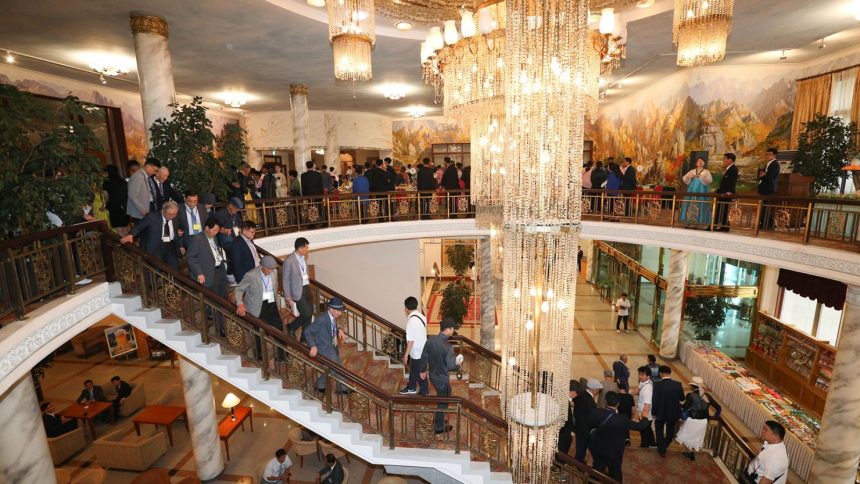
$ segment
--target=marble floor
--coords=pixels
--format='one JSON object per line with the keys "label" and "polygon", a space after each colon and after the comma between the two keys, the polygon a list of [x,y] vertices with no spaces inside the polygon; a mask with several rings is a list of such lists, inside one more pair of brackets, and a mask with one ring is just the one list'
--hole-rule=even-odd
{"label": "marble floor", "polygon": [[[300,468],[299,459],[290,448],[288,432],[296,424],[258,401],[252,399],[225,382],[213,377],[213,388],[216,402],[220,402],[229,391],[243,399],[240,405],[253,406],[254,432],[247,424],[244,432],[239,429],[229,440],[231,460],[227,461],[225,471],[216,479],[208,482],[213,484],[234,483],[258,483],[251,478],[273,455],[278,447],[286,448],[293,463],[291,484],[307,484],[316,482],[317,471],[323,465],[313,456],[304,458],[304,466]],[[143,384],[148,402],[158,398],[168,386],[182,383],[178,364],[172,369],[170,362],[132,359],[127,361],[110,360],[104,353],[85,358],[79,358],[70,351],[57,355],[53,366],[47,370],[41,386],[46,400],[55,403],[59,410],[74,402],[82,389],[84,380],[90,379],[105,387],[114,374],[134,384]],[[188,477],[196,477],[196,470],[189,434],[180,420],[172,426],[174,444],[152,467],[167,469],[173,483]],[[349,470],[351,483],[375,483],[384,476],[383,469],[351,456],[350,463],[340,459]],[[61,465],[75,476],[87,468],[99,465],[91,448],[87,448]],[[131,418],[122,418],[114,425],[110,423],[96,423],[95,428],[97,438],[119,428],[127,435],[135,434]],[[106,484],[128,484],[139,474],[135,472],[109,469]],[[229,412],[219,407],[217,408],[220,418]],[[419,479],[405,479],[411,484],[425,482]],[[86,429],[88,444],[93,440]]]}

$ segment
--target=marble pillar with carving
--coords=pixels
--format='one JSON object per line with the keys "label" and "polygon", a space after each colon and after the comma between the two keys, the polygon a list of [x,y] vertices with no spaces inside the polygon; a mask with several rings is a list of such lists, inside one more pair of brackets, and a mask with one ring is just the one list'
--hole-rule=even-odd
{"label": "marble pillar with carving", "polygon": [[681,317],[684,300],[684,294],[687,271],[687,252],[671,249],[669,259],[668,270],[666,274],[667,285],[664,309],[663,313],[662,332],[660,348],[660,355],[664,358],[676,358],[681,326]]}
{"label": "marble pillar with carving", "polygon": [[211,480],[219,475],[225,469],[225,464],[221,449],[218,431],[218,421],[210,374],[184,358],[180,357],[179,364],[187,410],[187,415],[191,436],[192,447],[197,467],[197,477],[203,481]]}
{"label": "marble pillar with carving", "polygon": [[495,297],[495,287],[492,266],[492,262],[491,243],[489,238],[482,238],[479,243],[479,249],[480,259],[479,263],[480,277],[480,318],[481,322],[480,331],[480,342],[483,347],[492,351],[495,351],[495,324],[496,320]]}
{"label": "marble pillar with carving", "polygon": [[169,119],[172,115],[170,104],[175,102],[175,95],[171,56],[168,46],[168,26],[166,21],[161,17],[141,12],[130,12],[130,25],[133,36],[144,122],[148,146],[151,147],[150,128],[157,119],[162,118]]}
{"label": "marble pillar with carving", "polygon": [[294,157],[297,168],[300,172],[305,171],[305,162],[312,160],[309,142],[310,130],[309,126],[308,87],[302,84],[291,84],[289,89],[290,95],[291,111],[293,118],[293,141]]}
{"label": "marble pillar with carving", "polygon": [[28,372],[0,398],[0,448],[0,482],[11,484],[23,484],[38,483],[53,484],[57,482],[49,447],[32,379]]}
{"label": "marble pillar with carving", "polygon": [[327,113],[324,115],[325,143],[325,152],[324,159],[325,163],[329,168],[334,167],[336,174],[341,175],[340,150],[338,142],[338,116],[334,113]]}
{"label": "marble pillar with carving", "polygon": [[855,385],[854,379],[860,372],[860,286],[848,286],[846,300],[843,310],[842,323],[832,377],[818,437],[809,482],[814,483],[854,483],[860,460],[860,392]]}

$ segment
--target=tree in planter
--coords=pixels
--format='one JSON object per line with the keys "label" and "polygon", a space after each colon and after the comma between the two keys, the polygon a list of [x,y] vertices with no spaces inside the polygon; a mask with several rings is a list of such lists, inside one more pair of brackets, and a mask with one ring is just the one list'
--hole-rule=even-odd
{"label": "tree in planter", "polygon": [[100,144],[90,128],[82,122],[91,107],[71,95],[57,104],[20,91],[13,86],[0,84],[0,187],[0,240],[17,237],[24,234],[47,229],[52,227],[46,212],[51,211],[67,224],[82,217],[81,205],[92,204],[94,193],[92,187],[100,187],[103,173],[98,159],[93,153],[101,150]]}
{"label": "tree in planter", "polygon": [[247,152],[247,146],[245,143],[245,130],[236,123],[226,123],[221,135],[216,140],[217,149],[220,155],[220,161],[224,165],[232,172],[236,171],[244,160]]}
{"label": "tree in planter", "polygon": [[689,322],[695,329],[695,337],[699,340],[710,340],[718,328],[722,326],[726,317],[727,304],[724,298],[705,296],[699,297],[689,297],[686,301],[685,314]]}
{"label": "tree in planter", "polygon": [[456,244],[446,248],[446,254],[449,264],[454,271],[458,278],[454,283],[448,284],[442,292],[442,300],[440,310],[442,318],[450,317],[455,321],[458,327],[461,325],[468,311],[469,300],[472,292],[471,288],[466,284],[463,277],[471,264],[474,260],[474,248],[464,244]]}
{"label": "tree in planter", "polygon": [[817,194],[823,191],[838,189],[846,173],[840,169],[849,164],[852,157],[856,152],[854,141],[857,134],[857,125],[853,122],[846,124],[841,118],[834,116],[817,115],[813,120],[805,123],[803,130],[799,136],[797,151],[791,165],[793,171],[802,175],[814,177],[813,192]]}
{"label": "tree in planter", "polygon": [[202,193],[213,193],[220,201],[229,197],[229,184],[234,169],[215,157],[215,136],[212,131],[212,122],[206,116],[207,109],[202,103],[202,98],[196,96],[189,105],[172,104],[173,112],[170,119],[158,118],[150,128],[152,147],[148,155],[158,159],[162,164],[170,169],[171,184],[181,192],[192,190]]}

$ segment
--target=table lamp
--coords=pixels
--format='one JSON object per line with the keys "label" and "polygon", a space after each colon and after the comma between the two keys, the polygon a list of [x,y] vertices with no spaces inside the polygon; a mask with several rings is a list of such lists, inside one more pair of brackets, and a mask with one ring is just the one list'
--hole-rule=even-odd
{"label": "table lamp", "polygon": [[237,420],[234,409],[240,403],[240,399],[236,395],[232,393],[228,393],[225,397],[223,401],[221,406],[226,409],[229,408],[231,412],[231,420],[235,422]]}

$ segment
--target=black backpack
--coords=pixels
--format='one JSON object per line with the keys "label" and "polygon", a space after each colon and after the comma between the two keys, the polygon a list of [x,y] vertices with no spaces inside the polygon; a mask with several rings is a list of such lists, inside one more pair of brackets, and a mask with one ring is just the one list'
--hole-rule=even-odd
{"label": "black backpack", "polygon": [[690,398],[691,402],[689,408],[689,412],[690,418],[697,419],[704,419],[708,417],[708,413],[709,405],[697,392],[690,392]]}

